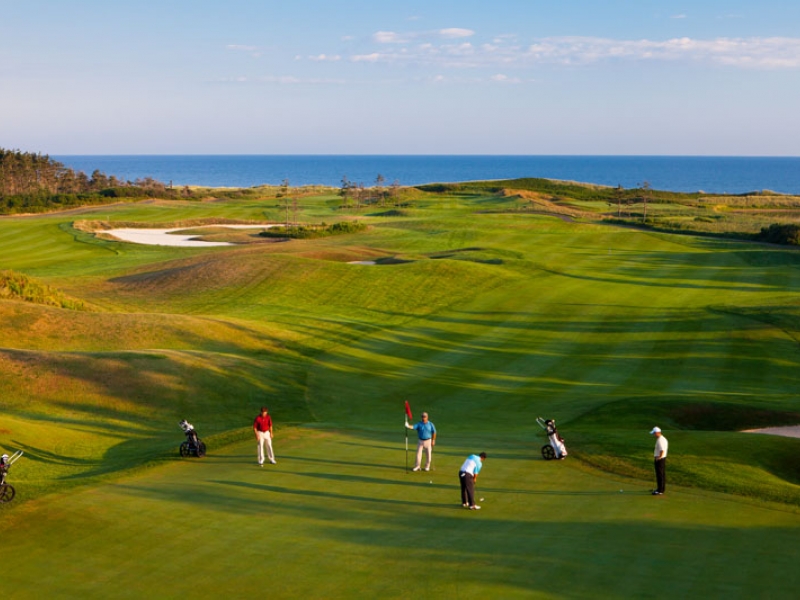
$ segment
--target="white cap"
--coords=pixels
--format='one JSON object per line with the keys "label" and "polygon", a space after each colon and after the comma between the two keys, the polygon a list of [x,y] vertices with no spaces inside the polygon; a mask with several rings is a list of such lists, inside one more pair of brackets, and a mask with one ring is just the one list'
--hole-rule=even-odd
{"label": "white cap", "polygon": [[661,429],[658,427],[654,427],[650,432],[651,435],[657,433],[661,433]]}

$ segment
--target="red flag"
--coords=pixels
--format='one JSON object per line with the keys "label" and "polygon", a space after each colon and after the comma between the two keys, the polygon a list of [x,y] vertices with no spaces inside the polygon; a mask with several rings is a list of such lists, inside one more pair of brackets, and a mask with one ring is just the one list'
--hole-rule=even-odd
{"label": "red flag", "polygon": [[412,413],[408,401],[405,401],[405,413],[407,416],[409,420],[413,420]]}

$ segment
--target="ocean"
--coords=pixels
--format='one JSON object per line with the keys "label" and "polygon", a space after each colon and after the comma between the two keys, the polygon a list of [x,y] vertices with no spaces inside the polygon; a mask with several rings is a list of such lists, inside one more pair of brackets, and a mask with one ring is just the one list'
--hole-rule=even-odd
{"label": "ocean", "polygon": [[737,193],[765,190],[800,195],[800,157],[697,157],[675,156],[605,156],[383,155],[81,155],[51,157],[76,170],[90,174],[96,169],[124,180],[148,177],[177,186],[196,185],[215,187],[249,187],[267,184],[278,185],[286,178],[291,186],[314,185],[340,186],[344,176],[352,182],[373,186],[379,173],[388,185],[396,181],[403,186],[431,183],[537,177],[634,188],[646,181],[655,189],[686,192]]}

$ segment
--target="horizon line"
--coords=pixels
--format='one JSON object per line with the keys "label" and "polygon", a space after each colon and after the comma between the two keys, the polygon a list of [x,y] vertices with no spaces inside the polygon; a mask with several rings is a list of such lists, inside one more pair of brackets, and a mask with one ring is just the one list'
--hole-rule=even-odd
{"label": "horizon line", "polygon": [[789,158],[800,158],[800,155],[778,154],[773,155],[763,154],[755,154],[751,155],[743,154],[569,154],[565,153],[547,154],[531,154],[513,153],[509,154],[433,153],[426,154],[410,153],[387,154],[383,153],[289,153],[283,154],[271,153],[101,153],[42,153],[51,156],[87,157],[106,156],[131,157],[182,157],[186,156],[197,157],[399,157],[427,157],[431,158],[442,157],[496,157],[500,158],[517,157],[524,158],[531,157],[548,158],[552,157],[565,158]]}

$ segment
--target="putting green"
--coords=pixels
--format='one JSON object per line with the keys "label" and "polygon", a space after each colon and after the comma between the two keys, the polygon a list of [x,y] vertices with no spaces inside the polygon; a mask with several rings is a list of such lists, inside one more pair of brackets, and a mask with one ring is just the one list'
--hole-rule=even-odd
{"label": "putting green", "polygon": [[[546,462],[537,457],[540,440],[510,444],[497,439],[450,439],[443,430],[435,455],[435,472],[405,473],[402,432],[395,436],[300,429],[278,431],[275,443],[278,465],[256,466],[254,443],[240,443],[202,459],[176,459],[170,465],[107,485],[40,499],[2,517],[4,598],[122,598],[241,597],[264,594],[279,598],[412,597],[430,598],[595,597],[638,597],[651,595],[655,585],[661,597],[793,597],[800,578],[792,550],[800,533],[799,512],[671,486],[665,497],[652,497],[642,482],[601,475],[576,468],[575,461]],[[467,453],[486,448],[490,451],[477,485],[478,496],[484,498],[481,511],[465,511],[460,504],[456,472]]]}

